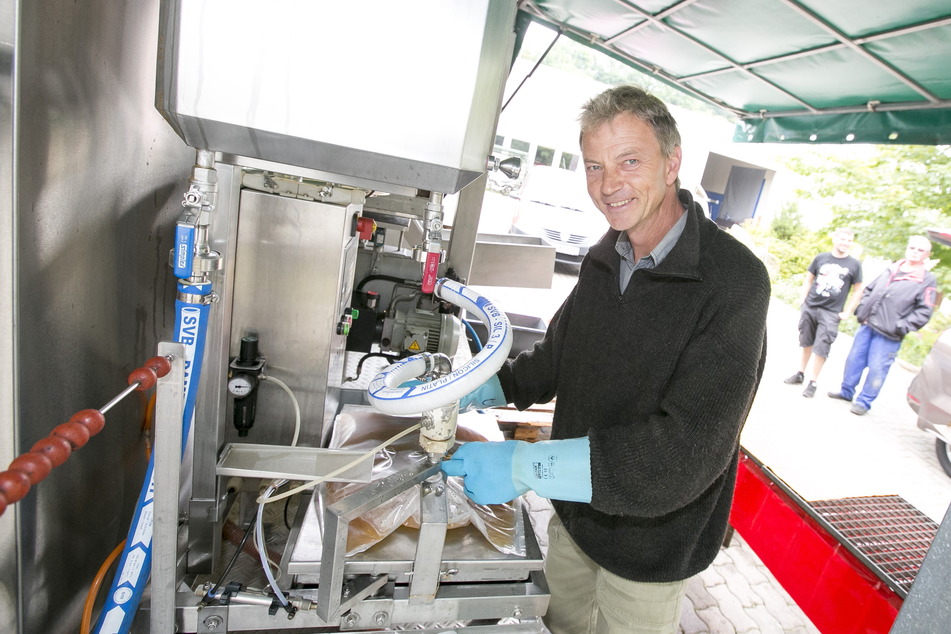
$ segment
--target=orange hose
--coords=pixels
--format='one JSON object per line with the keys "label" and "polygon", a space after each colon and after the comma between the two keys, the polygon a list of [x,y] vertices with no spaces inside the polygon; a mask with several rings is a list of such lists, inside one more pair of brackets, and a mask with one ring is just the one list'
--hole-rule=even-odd
{"label": "orange hose", "polygon": [[156,402],[156,393],[153,392],[146,406],[143,422],[142,429],[143,438],[147,460],[151,459],[152,443],[151,429],[153,425]]}
{"label": "orange hose", "polygon": [[83,634],[89,634],[91,626],[91,620],[93,609],[103,581],[112,564],[121,553],[127,540],[123,540],[110,554],[104,561],[97,573],[87,593],[86,599],[84,603],[80,633]]}

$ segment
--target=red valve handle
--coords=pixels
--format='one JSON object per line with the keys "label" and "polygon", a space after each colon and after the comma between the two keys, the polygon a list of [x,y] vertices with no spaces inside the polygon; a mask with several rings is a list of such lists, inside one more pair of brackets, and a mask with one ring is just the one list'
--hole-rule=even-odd
{"label": "red valve handle", "polygon": [[437,251],[427,253],[422,276],[422,292],[426,294],[431,294],[434,290],[438,274],[438,269],[441,259],[441,253]]}
{"label": "red valve handle", "polygon": [[[65,463],[73,451],[82,447],[105,427],[104,413],[95,409],[84,409],[74,414],[69,421],[54,428],[50,435],[40,440],[26,453],[19,456],[12,461],[6,471],[0,472],[0,516],[4,513],[8,505],[18,502],[26,496],[30,488],[48,476],[53,469]],[[146,390],[154,386],[158,377],[164,377],[171,369],[171,361],[168,357],[158,356],[147,361],[144,366],[133,371],[128,378],[129,385],[137,384],[136,390]]]}
{"label": "red valve handle", "polygon": [[377,226],[375,221],[366,217],[361,217],[357,219],[356,229],[360,240],[370,240],[373,236],[373,234],[376,230]]}

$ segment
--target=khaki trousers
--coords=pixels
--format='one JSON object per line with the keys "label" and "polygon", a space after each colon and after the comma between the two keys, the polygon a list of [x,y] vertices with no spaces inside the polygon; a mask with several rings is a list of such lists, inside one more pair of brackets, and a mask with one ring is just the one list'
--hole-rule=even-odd
{"label": "khaki trousers", "polygon": [[557,515],[553,515],[548,528],[549,546],[545,564],[545,571],[551,593],[551,602],[544,621],[553,634],[669,634],[678,632],[686,581],[667,583],[646,583],[630,581],[613,574],[596,564],[581,551],[568,534]]}

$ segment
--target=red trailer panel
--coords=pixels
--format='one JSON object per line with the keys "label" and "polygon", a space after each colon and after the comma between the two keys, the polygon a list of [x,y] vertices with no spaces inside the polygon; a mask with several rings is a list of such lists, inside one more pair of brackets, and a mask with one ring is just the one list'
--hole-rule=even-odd
{"label": "red trailer panel", "polygon": [[[909,530],[905,521],[896,520],[891,512],[884,522],[898,528],[891,533],[881,530],[882,517],[875,517],[863,534],[857,516],[846,517],[852,537],[846,539],[828,518],[839,521],[843,517],[832,500],[816,504],[823,508],[832,507],[831,512],[814,508],[753,457],[741,451],[735,498],[731,514],[731,523],[819,630],[829,634],[888,634],[914,576],[909,569],[916,571],[938,526],[905,503],[915,517],[915,529]],[[901,580],[891,579],[871,557],[883,555],[890,562],[901,561]],[[908,541],[909,532],[916,533],[908,556],[901,546]],[[869,517],[883,514],[861,508],[857,514]],[[921,559],[909,562],[917,551]],[[881,504],[878,498],[867,498],[877,505]],[[894,503],[896,496],[888,496],[890,503]],[[933,528],[928,538],[929,523]]]}

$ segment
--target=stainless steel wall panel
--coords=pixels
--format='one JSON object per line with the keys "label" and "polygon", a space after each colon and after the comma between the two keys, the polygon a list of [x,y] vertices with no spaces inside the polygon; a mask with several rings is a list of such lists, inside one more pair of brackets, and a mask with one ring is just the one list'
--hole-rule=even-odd
{"label": "stainless steel wall panel", "polygon": [[[16,0],[0,0],[0,470],[4,469],[16,455],[17,441],[15,387],[15,261],[14,254],[16,229],[14,173],[14,145],[15,55],[17,44],[16,20],[18,12]],[[17,526],[18,509],[11,507],[0,518],[0,632],[18,632],[21,614],[19,590],[21,563]]]}
{"label": "stainless steel wall panel", "polygon": [[[300,404],[303,420],[300,444],[318,446],[329,434],[329,424],[336,410],[337,396],[344,377],[345,337],[336,334],[336,325],[345,307],[349,306],[353,285],[357,240],[351,233],[360,205],[333,205],[243,190],[240,198],[232,321],[231,356],[237,356],[241,336],[251,333],[258,334],[261,354],[267,358],[267,372],[287,384],[294,392]],[[265,383],[259,388],[256,423],[244,441],[262,444],[291,444],[295,414],[289,398],[278,386]],[[228,433],[237,441],[236,433],[232,428]]]}
{"label": "stainless steel wall panel", "polygon": [[[4,265],[0,269],[1,313],[4,347],[0,348],[0,454],[6,468],[11,454],[21,454],[79,409],[100,407],[124,387],[128,373],[155,354],[157,341],[172,336],[174,285],[167,262],[173,231],[194,153],[177,138],[154,108],[155,35],[158,23],[158,2],[36,0],[21,3],[4,1],[0,12],[2,87],[0,182]],[[125,535],[146,462],[141,430],[148,394],[135,395],[108,412],[106,428],[0,518],[0,628],[5,632],[77,632],[83,599],[99,564]],[[12,553],[18,553],[24,565],[18,568]]]}

